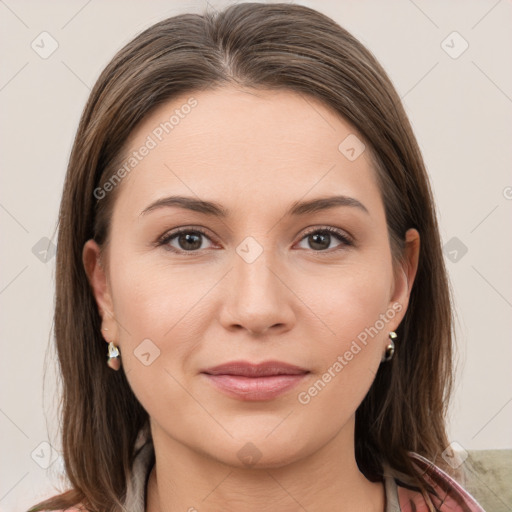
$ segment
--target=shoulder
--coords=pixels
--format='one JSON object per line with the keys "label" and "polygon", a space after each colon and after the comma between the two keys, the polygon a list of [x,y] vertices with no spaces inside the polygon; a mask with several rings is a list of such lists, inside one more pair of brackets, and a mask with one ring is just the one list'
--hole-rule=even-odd
{"label": "shoulder", "polygon": [[[432,492],[428,493],[428,498],[439,512],[485,512],[473,496],[466,491],[459,483],[427,459],[416,453],[409,452],[414,464],[423,472],[425,480],[432,486]],[[420,492],[412,490],[399,484],[397,488],[401,512],[429,512],[430,509],[425,498]]]}

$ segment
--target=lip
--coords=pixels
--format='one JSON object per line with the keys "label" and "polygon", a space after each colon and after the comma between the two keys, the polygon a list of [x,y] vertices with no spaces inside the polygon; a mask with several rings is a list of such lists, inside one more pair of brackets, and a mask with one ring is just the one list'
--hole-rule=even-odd
{"label": "lip", "polygon": [[216,366],[201,370],[201,373],[205,373],[211,375],[232,375],[248,377],[263,377],[279,375],[296,375],[308,373],[308,370],[295,365],[275,360],[271,360],[258,363],[253,363],[246,361],[240,360],[238,361],[232,361],[225,363]]}
{"label": "lip", "polygon": [[309,371],[301,367],[278,361],[268,361],[257,364],[244,361],[234,361],[200,371],[216,388],[228,395],[246,401],[269,400],[282,394],[294,387],[308,375]]}

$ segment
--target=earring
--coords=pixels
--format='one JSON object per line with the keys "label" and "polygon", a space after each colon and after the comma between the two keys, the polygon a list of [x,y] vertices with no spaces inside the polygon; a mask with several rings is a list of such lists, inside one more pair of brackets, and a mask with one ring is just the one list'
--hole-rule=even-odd
{"label": "earring", "polygon": [[108,366],[114,370],[119,370],[120,366],[120,359],[119,357],[120,355],[118,347],[112,342],[110,342],[108,348],[108,357],[107,362]]}
{"label": "earring", "polygon": [[382,362],[386,362],[390,361],[393,357],[395,350],[395,344],[393,340],[397,339],[397,334],[393,331],[389,333],[389,337],[390,339],[389,343],[386,347],[384,354],[381,360]]}

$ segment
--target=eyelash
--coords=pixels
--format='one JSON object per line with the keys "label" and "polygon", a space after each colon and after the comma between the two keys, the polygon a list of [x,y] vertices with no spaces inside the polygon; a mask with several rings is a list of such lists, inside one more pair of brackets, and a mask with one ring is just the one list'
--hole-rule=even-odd
{"label": "eyelash", "polygon": [[[199,228],[185,227],[187,228],[180,228],[174,231],[168,232],[158,239],[155,245],[158,247],[165,246],[164,249],[177,254],[185,254],[194,255],[200,252],[200,249],[188,251],[175,249],[167,245],[171,240],[184,233],[199,233],[211,241],[213,241],[203,229]],[[328,233],[333,235],[345,246],[352,247],[354,244],[350,237],[338,229],[327,226],[326,227],[316,228],[306,232],[302,237],[300,241],[313,234],[318,233]],[[316,251],[312,250],[314,253],[325,254],[332,254],[332,253],[342,249],[343,247]]]}

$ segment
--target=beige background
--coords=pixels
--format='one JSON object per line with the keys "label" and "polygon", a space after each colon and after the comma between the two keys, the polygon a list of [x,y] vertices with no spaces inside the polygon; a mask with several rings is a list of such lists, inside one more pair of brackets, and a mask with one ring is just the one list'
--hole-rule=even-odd
{"label": "beige background", "polygon": [[[512,203],[512,54],[512,5],[510,1],[346,1],[298,1],[328,14],[363,41],[375,54],[390,75],[404,101],[429,169],[439,210],[442,236],[456,303],[459,356],[458,383],[451,411],[450,438],[466,449],[512,448],[512,344],[509,339],[512,325],[511,215]],[[161,1],[44,1],[0,0],[0,53],[1,157],[0,220],[2,232],[0,287],[2,354],[0,361],[0,511],[20,511],[52,492],[52,485],[58,485],[61,466],[56,421],[56,383],[53,348],[46,355],[52,325],[55,261],[51,252],[41,261],[41,238],[55,239],[55,225],[67,160],[80,114],[92,85],[112,55],[139,32],[160,19],[184,12],[201,12],[207,2]],[[55,52],[44,60],[30,45],[46,37],[45,50],[52,49],[50,36],[39,36],[45,30],[59,44]],[[225,4],[213,1],[210,6],[217,9]],[[467,41],[469,47],[455,59]]]}

